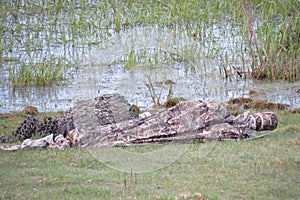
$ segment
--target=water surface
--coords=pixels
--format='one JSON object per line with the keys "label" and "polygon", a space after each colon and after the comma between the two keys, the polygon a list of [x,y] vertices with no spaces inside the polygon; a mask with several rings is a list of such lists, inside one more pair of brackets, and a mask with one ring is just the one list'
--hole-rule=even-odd
{"label": "water surface", "polygon": [[[153,105],[146,85],[149,76],[158,95],[161,91],[161,102],[165,102],[169,89],[169,85],[162,86],[155,83],[170,79],[175,83],[172,87],[173,97],[182,97],[188,100],[193,99],[199,99],[214,100],[220,102],[227,102],[231,97],[249,97],[249,90],[254,90],[261,93],[254,98],[275,102],[290,104],[292,108],[300,107],[300,95],[296,92],[300,87],[300,82],[289,83],[282,81],[261,81],[244,78],[234,75],[226,79],[220,70],[221,63],[220,58],[210,56],[211,49],[189,36],[186,31],[176,31],[166,28],[144,27],[138,27],[112,34],[98,45],[83,49],[66,49],[71,52],[68,56],[76,55],[81,52],[79,61],[76,67],[76,71],[71,78],[59,86],[12,88],[9,84],[8,67],[15,63],[11,62],[1,67],[0,102],[0,113],[7,112],[20,111],[28,104],[37,106],[40,111],[52,111],[65,110],[74,105],[80,100],[89,99],[107,93],[119,93],[125,96],[130,102],[138,105],[143,109],[150,109]],[[215,27],[213,31],[215,38],[226,54],[232,55],[232,48],[237,48],[241,41],[241,37],[232,35],[224,38],[219,35],[220,27]],[[131,51],[138,55],[147,54],[145,58],[141,58],[135,67],[128,68],[125,64]],[[49,49],[52,54],[63,54],[53,47]],[[241,63],[237,60],[234,64],[238,67]]]}

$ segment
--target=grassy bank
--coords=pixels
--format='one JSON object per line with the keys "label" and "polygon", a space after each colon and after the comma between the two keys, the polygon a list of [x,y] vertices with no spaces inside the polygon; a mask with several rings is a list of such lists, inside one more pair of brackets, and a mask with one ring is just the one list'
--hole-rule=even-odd
{"label": "grassy bank", "polygon": [[[300,178],[299,172],[300,168],[300,127],[299,122],[300,114],[292,114],[285,112],[278,112],[279,122],[278,128],[270,133],[265,137],[260,139],[244,141],[229,141],[207,144],[212,146],[212,151],[203,158],[199,157],[203,144],[193,144],[187,149],[186,153],[172,164],[159,170],[147,173],[136,174],[126,173],[112,169],[95,159],[87,149],[71,149],[59,150],[55,149],[39,150],[24,150],[16,152],[8,152],[0,151],[0,199],[7,199],[199,199],[203,197],[210,199],[297,199],[300,194],[298,186]],[[6,124],[9,133],[22,117],[18,114],[0,118],[1,133]],[[146,147],[137,146],[123,150],[140,152],[144,151]],[[146,148],[157,149],[155,145]],[[48,116],[55,114],[51,112]]]}

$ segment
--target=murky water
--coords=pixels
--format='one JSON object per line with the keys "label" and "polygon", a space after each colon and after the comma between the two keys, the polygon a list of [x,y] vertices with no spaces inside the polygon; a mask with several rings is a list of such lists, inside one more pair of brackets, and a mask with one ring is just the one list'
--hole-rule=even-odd
{"label": "murky water", "polygon": [[[211,58],[205,46],[201,43],[196,41],[184,31],[180,32],[168,29],[150,28],[135,28],[118,33],[113,34],[99,45],[94,46],[84,53],[73,80],[61,86],[45,87],[41,88],[33,87],[14,89],[9,86],[7,67],[4,64],[0,69],[0,76],[1,80],[0,85],[0,113],[16,111],[20,111],[28,104],[37,106],[40,111],[51,111],[66,110],[80,100],[93,98],[102,94],[109,93],[119,93],[125,96],[130,102],[138,105],[143,109],[149,109],[153,106],[146,84],[149,76],[158,95],[161,91],[161,102],[165,102],[169,89],[169,85],[162,86],[155,83],[170,79],[175,83],[172,87],[173,97],[182,97],[186,99],[211,99],[220,102],[227,102],[230,98],[239,97],[249,97],[249,90],[255,90],[262,93],[255,98],[271,101],[290,104],[293,108],[300,107],[300,94],[295,91],[300,88],[300,81],[292,83],[280,81],[273,82],[252,80],[241,78],[234,76],[226,80],[220,73],[220,64],[218,58]],[[182,59],[175,59],[171,62],[156,62],[142,63],[136,67],[127,70],[124,64],[131,51],[138,52],[147,52],[151,56],[160,58],[173,56],[182,57],[190,57],[189,62]],[[241,40],[238,36],[234,37],[217,37],[218,33],[216,30],[215,34],[223,49],[229,49],[237,47]]]}

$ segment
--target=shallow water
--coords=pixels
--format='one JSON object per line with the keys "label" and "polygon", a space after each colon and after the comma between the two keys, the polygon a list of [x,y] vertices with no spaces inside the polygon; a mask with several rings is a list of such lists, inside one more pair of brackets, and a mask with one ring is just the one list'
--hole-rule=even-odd
{"label": "shallow water", "polygon": [[[165,102],[170,85],[163,86],[154,83],[170,79],[176,83],[172,86],[173,96],[188,99],[209,99],[221,102],[227,102],[231,97],[249,97],[249,90],[255,90],[261,94],[253,98],[264,99],[274,102],[290,104],[292,108],[300,107],[300,94],[295,91],[300,88],[300,81],[289,83],[282,81],[262,81],[240,78],[235,75],[226,80],[220,72],[220,60],[209,56],[207,49],[203,44],[193,39],[184,31],[180,32],[165,28],[135,28],[118,33],[114,33],[111,37],[83,52],[74,77],[61,86],[45,87],[41,88],[37,87],[13,88],[9,86],[7,65],[2,65],[0,76],[0,113],[6,112],[21,111],[28,104],[37,106],[40,111],[52,111],[65,110],[74,105],[80,100],[93,98],[106,93],[119,93],[125,96],[130,102],[138,105],[143,109],[149,109],[153,105],[146,84],[149,76],[158,95],[161,91],[161,102]],[[158,58],[159,62],[140,62],[137,67],[127,69],[124,64],[131,51],[139,53],[147,51],[147,59]],[[214,32],[223,49],[227,49],[230,56],[230,49],[236,47],[241,40],[238,36],[224,39],[218,36],[218,28]],[[165,63],[160,60],[165,57],[169,59]],[[185,56],[190,57],[188,61],[180,58]],[[176,55],[178,59],[170,58]]]}

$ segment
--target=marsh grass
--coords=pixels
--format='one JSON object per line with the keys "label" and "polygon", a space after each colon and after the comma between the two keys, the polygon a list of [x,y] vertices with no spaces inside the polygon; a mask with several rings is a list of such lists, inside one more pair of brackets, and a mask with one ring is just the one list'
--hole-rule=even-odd
{"label": "marsh grass", "polygon": [[52,59],[50,60],[45,60],[40,63],[37,63],[31,62],[27,64],[23,63],[18,70],[16,67],[11,66],[9,69],[9,73],[11,81],[11,85],[12,87],[29,86],[35,85],[36,86],[42,86],[53,85],[53,83],[58,83],[61,81],[66,79],[68,77],[66,76],[67,70],[64,68],[67,66],[63,61],[62,59],[61,59],[57,61]]}
{"label": "marsh grass", "polygon": [[[61,80],[61,73],[55,73],[60,70],[60,65],[56,70],[52,70],[50,64],[38,64],[48,59],[57,60],[62,58],[72,63],[81,59],[89,47],[96,45],[107,39],[113,34],[140,26],[165,27],[172,29],[175,33],[183,31],[200,43],[213,58],[225,57],[228,48],[222,47],[220,38],[226,38],[227,34],[240,35],[244,38],[230,48],[235,52],[233,62],[240,63],[244,69],[252,73],[253,78],[285,79],[290,81],[299,80],[299,29],[300,19],[298,10],[299,4],[298,0],[284,1],[237,1],[231,0],[223,1],[219,0],[209,1],[186,0],[162,1],[127,1],[123,2],[117,1],[68,1],[61,0],[57,1],[1,1],[0,6],[2,10],[1,25],[2,36],[0,44],[0,60],[6,65],[6,60],[16,57],[20,59],[20,65],[12,66],[12,68],[20,68],[28,63],[28,58],[34,56],[33,66],[24,71],[25,75],[10,74],[11,85],[19,86],[35,84],[40,85],[50,85]],[[125,65],[129,67],[136,66],[134,52],[129,52],[129,59]],[[42,81],[32,81],[32,76],[27,74],[33,74],[33,70],[39,74]],[[192,62],[194,58],[183,52],[179,52],[184,59]],[[221,66],[225,78],[234,73],[228,73],[228,66]],[[231,24],[228,31],[223,24]],[[50,72],[51,80],[46,80]],[[63,70],[67,70],[68,66],[63,66]],[[52,55],[48,52],[57,52]],[[217,27],[217,33],[213,30]],[[49,72],[43,74],[43,70]]]}
{"label": "marsh grass", "polygon": [[[164,104],[161,103],[161,98],[162,92],[165,88],[167,80],[164,80],[160,86],[156,89],[153,84],[153,82],[150,76],[151,75],[147,76],[146,77],[148,81],[149,82],[145,82],[145,84],[148,90],[150,96],[152,100],[153,106],[155,107],[164,106],[169,107]],[[172,98],[173,92],[173,88],[172,84],[168,84],[169,86],[168,90],[167,99],[165,103],[171,100]],[[172,100],[175,104],[176,105],[179,101],[179,99],[177,98],[173,98],[173,100]],[[157,93],[157,90],[159,90],[159,93]],[[170,101],[169,103],[171,103]]]}
{"label": "marsh grass", "polygon": [[185,58],[175,53],[169,52],[162,49],[154,48],[143,48],[141,49],[131,50],[128,55],[121,56],[123,57],[121,58],[116,60],[113,64],[124,64],[125,69],[129,70],[135,67],[150,67],[154,68],[158,65],[161,66],[174,64],[180,62],[178,63],[189,62]]}
{"label": "marsh grass", "polygon": [[299,79],[300,65],[299,67],[300,62],[299,57],[300,49],[299,45],[300,41],[300,16],[298,11],[299,5],[299,1],[286,1],[278,3],[265,1],[260,4],[256,4],[248,0],[245,2],[240,1],[245,15],[246,24],[248,24],[248,31],[245,35],[248,39],[248,45],[251,61],[252,77],[259,79],[263,78],[267,78],[272,80],[279,79],[294,81]]}
{"label": "marsh grass", "polygon": [[[126,173],[112,169],[94,158],[87,149],[76,148],[63,150],[51,149],[43,150],[39,149],[10,152],[0,151],[0,199],[7,199],[141,199],[197,199],[201,196],[210,199],[297,199],[299,195],[299,141],[299,132],[290,131],[285,127],[290,126],[299,127],[299,115],[280,111],[278,113],[279,125],[277,129],[261,139],[244,141],[232,141],[218,142],[216,145],[211,143],[204,144],[196,143],[191,145],[183,156],[170,165],[156,171],[138,174],[132,173]],[[159,149],[159,145],[139,146],[127,147],[123,150],[141,153]],[[20,114],[0,118],[1,127],[7,123],[17,124],[17,121],[23,120]],[[215,145],[212,150],[204,159],[200,156],[203,145]],[[9,126],[9,130],[13,131],[13,126]]]}

